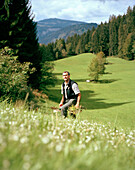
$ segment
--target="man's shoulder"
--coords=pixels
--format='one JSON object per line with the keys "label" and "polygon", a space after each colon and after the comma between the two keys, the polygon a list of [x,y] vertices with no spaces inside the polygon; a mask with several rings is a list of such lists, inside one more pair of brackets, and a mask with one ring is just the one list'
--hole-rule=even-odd
{"label": "man's shoulder", "polygon": [[73,80],[71,80],[71,85],[76,84],[78,85],[77,82],[76,82]]}

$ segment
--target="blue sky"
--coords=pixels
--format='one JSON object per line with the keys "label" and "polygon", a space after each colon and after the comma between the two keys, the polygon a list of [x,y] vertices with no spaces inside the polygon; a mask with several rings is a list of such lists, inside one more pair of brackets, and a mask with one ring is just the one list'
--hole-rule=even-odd
{"label": "blue sky", "polygon": [[102,22],[109,21],[109,17],[112,15],[119,16],[117,15],[122,15],[127,12],[127,8],[130,6],[132,9],[135,4],[135,0],[31,0],[32,10],[33,14],[35,15],[35,19],[33,20],[38,21],[43,19],[54,18],[58,18],[62,19],[71,20],[82,21],[90,23],[92,22],[100,24],[102,20]]}

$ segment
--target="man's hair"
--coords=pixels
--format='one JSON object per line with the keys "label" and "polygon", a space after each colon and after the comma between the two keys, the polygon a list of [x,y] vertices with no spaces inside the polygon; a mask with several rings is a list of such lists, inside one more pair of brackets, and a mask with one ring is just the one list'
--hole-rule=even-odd
{"label": "man's hair", "polygon": [[69,76],[71,74],[67,71],[62,72],[64,73],[68,73]]}

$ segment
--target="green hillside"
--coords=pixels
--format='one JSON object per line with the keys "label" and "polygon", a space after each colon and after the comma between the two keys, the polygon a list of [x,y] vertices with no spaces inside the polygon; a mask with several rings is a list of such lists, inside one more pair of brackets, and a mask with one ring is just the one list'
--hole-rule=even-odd
{"label": "green hillside", "polygon": [[86,109],[82,111],[80,115],[81,119],[86,119],[93,122],[106,123],[111,122],[112,126],[126,128],[135,128],[135,84],[135,76],[134,78],[135,72],[135,61],[127,61],[122,59],[116,58],[111,57],[106,60],[110,63],[106,67],[106,73],[100,79],[98,83],[87,83],[86,80],[89,79],[87,69],[91,59],[95,55],[87,53],[89,54],[83,54],[64,59],[55,61],[55,68],[54,72],[57,76],[58,80],[55,88],[51,88],[49,92],[49,97],[54,103],[52,104],[58,106],[59,102],[61,98],[60,89],[62,81],[63,83],[62,76],[62,71],[68,70],[71,74],[71,79],[75,80],[78,84],[82,95],[81,103]]}
{"label": "green hillside", "polygon": [[[135,115],[135,109],[134,111],[135,103],[135,88],[134,86],[135,82],[134,75],[135,61],[131,62],[116,58],[108,58],[109,63],[106,67],[106,73],[98,83],[87,83],[88,76],[87,69],[90,61],[94,55],[90,54],[85,54],[63,59],[55,62],[55,68],[54,72],[58,78],[55,88],[51,88],[49,91],[49,96],[50,100],[44,105],[48,106],[43,109],[31,110],[21,107],[15,107],[11,104],[8,104],[6,101],[0,102],[0,155],[1,153],[0,165],[1,169],[5,170],[9,169],[14,170],[45,170],[43,169],[52,170],[54,169],[65,170],[134,170],[135,164],[135,154],[134,150],[135,146]],[[51,106],[58,106],[61,97],[60,92],[60,88],[62,81],[62,72],[68,69],[71,73],[71,78],[77,82],[81,91],[82,97],[81,103],[86,109],[81,112],[79,119],[79,115],[76,120],[71,118],[63,119],[58,111],[52,113]]]}

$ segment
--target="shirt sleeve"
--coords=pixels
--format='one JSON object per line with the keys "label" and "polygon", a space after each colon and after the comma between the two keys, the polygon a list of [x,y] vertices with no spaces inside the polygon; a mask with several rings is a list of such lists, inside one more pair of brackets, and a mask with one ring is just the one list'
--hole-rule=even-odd
{"label": "shirt sleeve", "polygon": [[61,93],[63,96],[63,88],[61,84]]}
{"label": "shirt sleeve", "polygon": [[73,83],[72,88],[75,94],[76,95],[80,93],[80,91],[77,84],[75,83]]}

